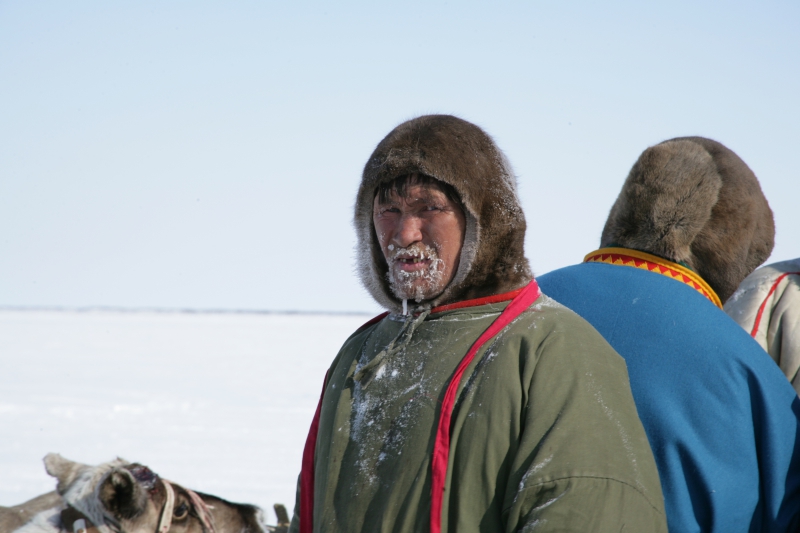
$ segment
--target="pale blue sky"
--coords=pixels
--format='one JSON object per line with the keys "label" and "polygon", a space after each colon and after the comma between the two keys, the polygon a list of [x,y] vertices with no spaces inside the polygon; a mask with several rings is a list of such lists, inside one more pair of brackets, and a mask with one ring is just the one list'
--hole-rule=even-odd
{"label": "pale blue sky", "polygon": [[354,275],[352,203],[362,166],[378,141],[399,122],[423,113],[452,113],[483,126],[505,151],[516,170],[529,227],[527,253],[537,274],[575,263],[596,247],[605,217],[631,165],[646,146],[679,135],[704,135],[723,142],[739,154],[758,175],[776,216],[777,245],[770,262],[800,256],[800,180],[794,163],[800,139],[800,5],[796,2],[613,2],[423,2],[89,1],[0,1],[0,306],[126,306],[291,310],[377,310]]}

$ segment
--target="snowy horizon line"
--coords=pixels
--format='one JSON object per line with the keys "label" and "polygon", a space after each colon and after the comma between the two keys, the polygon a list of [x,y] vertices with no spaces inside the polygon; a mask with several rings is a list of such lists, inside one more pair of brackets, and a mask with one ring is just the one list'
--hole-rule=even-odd
{"label": "snowy horizon line", "polygon": [[203,308],[163,307],[151,306],[135,307],[98,305],[94,306],[28,306],[0,305],[0,312],[52,312],[75,313],[115,313],[126,314],[145,313],[168,314],[242,314],[265,315],[314,315],[351,316],[373,316],[375,312],[363,311],[334,311],[312,310],[283,310],[249,309]]}

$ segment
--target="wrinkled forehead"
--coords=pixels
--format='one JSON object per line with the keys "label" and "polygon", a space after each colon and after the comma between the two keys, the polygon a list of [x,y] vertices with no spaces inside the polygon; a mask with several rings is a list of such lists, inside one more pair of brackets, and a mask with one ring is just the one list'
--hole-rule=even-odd
{"label": "wrinkled forehead", "polygon": [[435,178],[421,174],[414,173],[397,177],[381,184],[375,188],[374,197],[374,205],[402,202],[409,203],[414,201],[443,202],[451,202],[461,208],[461,201],[458,193],[453,187]]}
{"label": "wrinkled forehead", "polygon": [[409,205],[426,204],[451,204],[451,201],[443,190],[434,186],[422,185],[410,185],[401,193],[391,191],[382,199],[380,194],[375,194],[374,205],[393,205],[404,204]]}

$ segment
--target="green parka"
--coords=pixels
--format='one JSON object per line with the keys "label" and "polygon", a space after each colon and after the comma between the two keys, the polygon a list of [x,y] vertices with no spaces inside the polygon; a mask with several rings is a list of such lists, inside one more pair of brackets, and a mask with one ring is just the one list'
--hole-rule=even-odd
{"label": "green parka", "polygon": [[[666,531],[662,497],[653,457],[633,404],[624,361],[586,321],[544,295],[480,351],[465,373],[452,417],[450,454],[443,502],[442,531],[493,533],[527,531],[556,532]],[[323,402],[315,458],[314,532],[428,532],[431,498],[431,456],[439,406],[447,381],[473,342],[498,316],[508,302],[464,308],[432,314],[416,328],[406,349],[385,362],[366,387],[353,376],[399,333],[405,318],[394,314],[354,334],[344,345],[331,368]],[[290,531],[299,531],[297,516]]]}
{"label": "green parka", "polygon": [[[291,532],[433,532],[666,532],[663,501],[655,463],[634,405],[623,360],[587,322],[545,296],[540,296],[524,253],[525,219],[516,194],[516,181],[507,160],[488,135],[476,126],[453,116],[431,115],[404,122],[380,142],[365,166],[356,201],[354,221],[358,238],[358,269],[366,289],[390,314],[355,333],[343,346],[328,372],[324,394],[308,440]],[[377,240],[371,210],[378,187],[409,173],[419,173],[450,185],[457,193],[465,218],[465,232],[457,271],[443,292],[426,301],[410,302],[410,314],[403,315],[403,302],[393,293],[387,279],[388,265]],[[452,377],[468,353],[475,355],[459,380]],[[476,353],[471,347],[492,326],[491,335]]]}

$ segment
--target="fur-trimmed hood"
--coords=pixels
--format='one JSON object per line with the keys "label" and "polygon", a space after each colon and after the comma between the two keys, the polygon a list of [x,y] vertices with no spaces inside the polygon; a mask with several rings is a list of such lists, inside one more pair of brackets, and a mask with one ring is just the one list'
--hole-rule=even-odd
{"label": "fur-trimmed hood", "polygon": [[774,245],[774,225],[772,213],[756,177],[749,167],[732,151],[716,141],[700,137],[683,137],[665,141],[644,151],[632,168],[610,213],[601,236],[601,246],[619,246],[647,252],[675,262],[685,263],[707,281],[723,303],[730,297],[744,278],[768,258]]}
{"label": "fur-trimmed hood", "polygon": [[418,173],[429,176],[448,184],[457,191],[465,211],[466,232],[458,269],[453,279],[441,295],[420,305],[433,306],[506,292],[525,285],[533,277],[524,252],[525,219],[516,192],[516,179],[505,156],[485,132],[473,124],[450,115],[426,115],[401,123],[379,143],[365,166],[355,205],[354,223],[358,238],[357,252],[358,270],[363,284],[374,298],[388,310],[399,311],[403,303],[391,292],[387,278],[388,266],[379,245],[372,220],[373,202],[378,186],[403,175]]}

